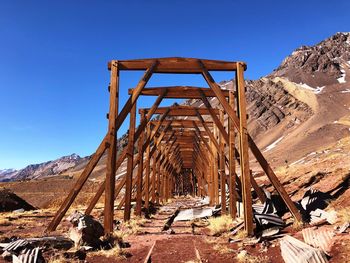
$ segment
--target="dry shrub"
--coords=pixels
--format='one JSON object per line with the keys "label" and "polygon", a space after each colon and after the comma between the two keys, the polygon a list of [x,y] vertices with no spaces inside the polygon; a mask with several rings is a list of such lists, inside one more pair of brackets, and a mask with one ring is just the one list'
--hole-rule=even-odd
{"label": "dry shrub", "polygon": [[7,226],[11,225],[11,223],[8,219],[4,218],[0,218],[0,226]]}
{"label": "dry shrub", "polygon": [[116,245],[116,246],[110,249],[106,250],[101,250],[94,252],[91,253],[91,255],[96,256],[101,256],[109,258],[113,257],[114,258],[124,259],[127,257],[128,253],[123,249],[118,246],[120,245]]}
{"label": "dry shrub", "polygon": [[242,239],[247,237],[248,236],[246,231],[244,230],[240,230],[236,233],[235,237],[238,239]]}
{"label": "dry shrub", "polygon": [[230,248],[225,245],[221,244],[217,244],[212,248],[215,250],[219,252],[221,254],[225,254],[232,253],[236,250],[234,250]]}
{"label": "dry shrub", "polygon": [[114,234],[116,237],[125,238],[125,237],[133,234],[137,234],[139,233],[141,228],[147,221],[145,218],[139,217],[137,217],[132,219],[127,222],[122,223],[120,227],[120,230],[114,232]]}
{"label": "dry shrub", "polygon": [[66,263],[67,261],[68,260],[64,258],[63,255],[56,255],[54,256],[53,256],[48,259],[48,263]]}
{"label": "dry shrub", "polygon": [[233,221],[230,215],[222,215],[222,216],[211,218],[207,221],[209,221],[209,225],[208,228],[210,231],[211,235],[219,235],[230,230],[233,226]]}
{"label": "dry shrub", "polygon": [[243,250],[241,252],[237,254],[236,259],[239,261],[237,262],[246,263],[268,263],[271,261],[268,258],[260,256],[254,256],[247,253],[247,251]]}
{"label": "dry shrub", "polygon": [[350,210],[346,208],[342,208],[344,209],[341,209],[337,211],[337,215],[339,222],[343,224],[346,223],[350,223]]}
{"label": "dry shrub", "polygon": [[296,231],[301,231],[304,227],[304,223],[300,221],[294,220],[293,224],[292,224],[291,228]]}

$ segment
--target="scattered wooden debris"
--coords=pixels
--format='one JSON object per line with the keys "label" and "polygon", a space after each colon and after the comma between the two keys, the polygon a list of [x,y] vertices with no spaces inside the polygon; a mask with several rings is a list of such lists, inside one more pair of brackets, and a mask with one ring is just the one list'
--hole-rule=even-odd
{"label": "scattered wooden debris", "polygon": [[162,231],[166,231],[170,229],[171,226],[174,221],[175,217],[176,218],[180,211],[178,208],[172,215],[172,216],[168,218],[168,219],[164,225]]}
{"label": "scattered wooden debris", "polygon": [[149,251],[144,261],[144,263],[151,263],[151,255],[156,243],[156,242],[155,240]]}

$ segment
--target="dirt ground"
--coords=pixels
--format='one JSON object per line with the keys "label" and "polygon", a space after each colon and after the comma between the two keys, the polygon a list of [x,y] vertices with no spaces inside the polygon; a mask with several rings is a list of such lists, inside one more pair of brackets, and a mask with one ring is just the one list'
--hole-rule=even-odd
{"label": "dirt ground", "polygon": [[[172,226],[174,233],[170,234],[165,231],[161,231],[164,224],[179,206],[192,207],[196,200],[185,197],[172,199],[170,203],[163,206],[149,219],[145,220],[133,219],[136,223],[132,230],[123,236],[124,241],[130,244],[130,248],[123,248],[121,254],[88,252],[86,258],[86,262],[143,262],[153,246],[151,256],[152,262],[262,262],[283,262],[279,244],[280,238],[272,239],[269,243],[245,244],[241,242],[228,243],[229,235],[225,233],[218,237],[209,235],[205,227],[192,227],[191,222],[174,222]],[[350,191],[349,187],[350,173],[350,164],[348,160],[348,153],[350,149],[350,138],[345,138],[335,143],[306,154],[297,161],[275,168],[278,177],[294,201],[298,201],[310,187],[330,194],[332,197],[326,210],[335,210],[339,215],[339,225],[345,221],[350,221]],[[37,210],[20,213],[6,212],[0,214],[0,243],[12,237],[36,237],[46,235],[44,231],[59,205],[74,183],[74,179],[70,179],[58,177],[25,182],[2,183],[0,185],[10,189],[30,204],[38,208]],[[349,233],[335,235],[330,262],[350,262],[349,257],[350,240]],[[98,181],[89,180],[68,214],[75,209],[84,211],[84,207],[99,186]],[[271,191],[273,189],[268,179],[257,169],[254,174],[258,184]],[[301,230],[289,225],[282,233],[292,235],[302,240]],[[63,221],[55,232],[49,235],[66,235],[70,223]],[[100,202],[92,213],[99,221],[103,223],[103,213],[102,206]],[[115,209],[115,219],[123,219],[123,211]],[[246,256],[240,260],[236,257],[242,250],[246,251]],[[332,229],[336,226],[324,225],[319,229],[328,228]]]}
{"label": "dirt ground", "polygon": [[[128,231],[124,231],[123,238],[124,242],[130,243],[130,247],[122,249],[122,253],[112,254],[97,252],[88,252],[86,256],[85,262],[144,262],[146,257],[153,246],[151,254],[151,262],[168,262],[170,263],[181,262],[269,262],[276,263],[283,262],[279,245],[279,238],[271,240],[267,243],[255,243],[249,244],[240,242],[232,243],[228,243],[229,237],[238,239],[239,237],[231,236],[227,233],[217,236],[212,236],[206,227],[195,227],[188,221],[178,221],[173,223],[171,227],[172,231],[162,231],[164,224],[177,208],[192,207],[197,200],[189,197],[185,198],[173,198],[170,203],[162,207],[149,219],[145,219],[133,218],[131,221],[137,222]],[[0,227],[0,243],[8,238],[15,237],[32,237],[45,236],[44,230],[53,215],[53,209],[47,209],[43,210],[29,211],[20,214],[12,213],[1,213],[2,220],[9,220],[5,225],[3,221]],[[350,245],[350,238],[348,233],[336,236],[334,245],[331,254],[330,262],[346,262]],[[69,222],[63,221],[56,231],[49,235],[65,235],[69,227]],[[282,233],[292,235],[302,240],[301,232],[290,226],[284,229]],[[246,252],[246,256],[242,259],[238,259],[237,256],[242,250]],[[122,210],[116,210],[115,218],[122,218]],[[98,210],[93,212],[96,217],[100,215],[102,211]],[[334,228],[334,226],[324,225],[319,228]],[[65,262],[76,262],[78,261],[68,260]],[[1,258],[0,262],[5,262]]]}

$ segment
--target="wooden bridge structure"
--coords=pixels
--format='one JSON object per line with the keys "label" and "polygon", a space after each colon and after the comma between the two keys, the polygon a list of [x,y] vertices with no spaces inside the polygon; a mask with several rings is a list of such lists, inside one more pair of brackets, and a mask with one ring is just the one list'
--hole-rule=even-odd
{"label": "wooden bridge structure", "polygon": [[[296,220],[301,221],[301,215],[277,178],[271,167],[247,131],[247,121],[244,74],[246,63],[238,62],[185,58],[156,58],[154,59],[126,60],[112,60],[107,64],[111,74],[109,87],[110,97],[108,118],[109,122],[107,133],[68,195],[61,205],[47,229],[49,231],[55,230],[104,153],[107,152],[106,176],[95,195],[90,201],[85,213],[89,215],[104,192],[104,227],[106,236],[113,232],[113,223],[115,200],[124,187],[124,194],[118,208],[124,207],[124,221],[130,220],[132,198],[136,199],[135,215],[141,215],[142,208],[148,209],[150,202],[161,203],[170,199],[174,193],[183,194],[184,179],[190,181],[193,194],[210,197],[210,204],[221,205],[222,213],[229,213],[234,219],[237,215],[237,197],[241,196],[243,203],[245,231],[251,236],[254,231],[252,201],[252,190],[254,190],[261,201],[265,202],[265,195],[256,182],[249,167],[249,149]],[[146,87],[151,75],[160,73],[185,74],[201,74],[209,87],[178,86],[156,87]],[[145,71],[137,86],[128,90],[129,98],[119,112],[119,78],[121,71],[141,71]],[[223,90],[213,79],[210,71],[227,71],[234,72],[235,90]],[[167,98],[186,99],[200,99],[205,107],[197,107],[177,105],[166,107],[159,107],[162,100]],[[117,132],[129,114],[128,144],[117,156]],[[137,102],[140,96],[155,96],[156,100],[151,108],[139,108],[140,123],[136,126]],[[116,172],[125,159],[127,163],[126,173],[116,186]],[[210,97],[216,97],[219,103],[219,107],[213,108],[210,102]],[[240,176],[236,176],[238,168]],[[153,118],[157,113],[159,118]]]}

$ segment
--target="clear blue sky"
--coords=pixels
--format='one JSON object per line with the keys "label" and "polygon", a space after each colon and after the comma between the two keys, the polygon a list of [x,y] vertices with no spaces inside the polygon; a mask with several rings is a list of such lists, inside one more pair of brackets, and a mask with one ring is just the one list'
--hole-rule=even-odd
{"label": "clear blue sky", "polygon": [[[26,1],[2,0],[0,6],[0,168],[21,168],[28,164],[51,160],[67,154],[76,153],[83,156],[91,154],[104,136],[107,126],[108,97],[107,86],[110,78],[106,65],[110,59],[124,59],[177,56],[229,60],[242,60],[248,63],[247,78],[256,79],[269,73],[280,64],[284,57],[301,45],[312,45],[339,31],[350,31],[350,1],[205,1],[61,1]],[[153,78],[150,85],[190,84],[204,85],[203,81],[198,77],[164,75]],[[121,75],[122,102],[126,100],[126,89],[136,85],[140,72]],[[232,78],[227,74],[216,74],[217,81]],[[152,103],[149,98],[139,102],[148,107]],[[121,135],[127,127],[122,126]]]}

